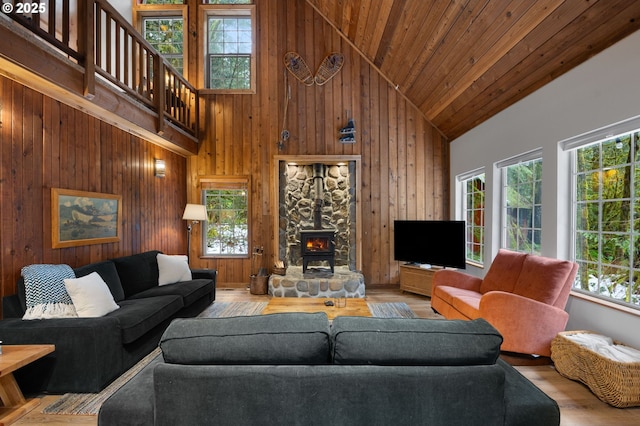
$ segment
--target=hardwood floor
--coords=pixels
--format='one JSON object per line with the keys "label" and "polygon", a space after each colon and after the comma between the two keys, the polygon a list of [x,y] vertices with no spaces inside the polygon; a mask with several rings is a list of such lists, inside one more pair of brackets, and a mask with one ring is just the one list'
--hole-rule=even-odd
{"label": "hardwood floor", "polygon": [[[563,377],[557,373],[547,359],[531,360],[527,358],[505,356],[504,358],[542,390],[558,402],[561,410],[561,426],[611,425],[628,426],[640,424],[640,407],[621,409],[614,408],[596,398],[586,386]],[[37,407],[15,424],[20,425],[38,426],[45,425],[57,426],[68,425],[79,425],[88,426],[97,424],[97,416],[44,415],[40,411],[59,397],[57,396],[45,396]],[[367,300],[371,302],[405,302],[420,317],[431,317],[431,311],[427,303],[427,297],[402,292],[396,288],[374,288],[367,288]],[[251,295],[247,289],[230,289],[218,288],[216,297],[217,301],[231,302],[236,301],[264,301],[268,296]]]}

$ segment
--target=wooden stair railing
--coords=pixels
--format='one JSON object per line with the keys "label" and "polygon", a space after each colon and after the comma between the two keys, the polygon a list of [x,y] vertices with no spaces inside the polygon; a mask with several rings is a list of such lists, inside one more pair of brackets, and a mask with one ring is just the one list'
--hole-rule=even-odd
{"label": "wooden stair railing", "polygon": [[7,15],[85,69],[84,96],[91,98],[94,93],[96,74],[108,82],[118,91],[126,93],[158,114],[157,133],[162,134],[167,120],[190,135],[197,138],[198,96],[197,90],[179,73],[105,0],[60,0],[41,4],[47,7],[23,9],[21,14],[17,8]]}

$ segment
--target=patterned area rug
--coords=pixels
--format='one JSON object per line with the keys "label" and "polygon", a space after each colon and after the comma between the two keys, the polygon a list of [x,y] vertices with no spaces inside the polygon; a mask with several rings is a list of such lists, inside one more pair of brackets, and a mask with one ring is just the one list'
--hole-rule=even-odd
{"label": "patterned area rug", "polygon": [[373,317],[382,318],[418,318],[415,314],[409,307],[406,303],[402,302],[396,302],[394,303],[367,303]]}
{"label": "patterned area rug", "polygon": [[243,316],[259,315],[266,306],[268,302],[215,302],[197,316],[199,317],[208,318]]}
{"label": "patterned area rug", "polygon": [[[157,356],[161,353],[158,347],[152,352],[99,393],[66,393],[56,401],[44,408],[42,412],[46,414],[89,415],[96,415],[104,401],[132,378]],[[198,317],[208,318],[259,315],[266,306],[268,302],[214,302],[211,306],[204,310]],[[416,318],[415,314],[406,303],[400,302],[393,303],[368,303],[372,316],[382,318]]]}
{"label": "patterned area rug", "polygon": [[46,414],[63,414],[86,415],[96,415],[104,401],[132,378],[150,362],[160,354],[160,349],[158,347],[99,393],[70,393],[64,394],[61,398],[44,408],[42,412]]}

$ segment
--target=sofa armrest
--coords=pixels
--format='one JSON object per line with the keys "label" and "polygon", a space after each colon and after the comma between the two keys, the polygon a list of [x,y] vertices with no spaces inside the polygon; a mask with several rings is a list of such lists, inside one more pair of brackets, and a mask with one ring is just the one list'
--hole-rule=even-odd
{"label": "sofa armrest", "polygon": [[217,275],[217,270],[213,269],[191,269],[192,277],[194,279],[209,279],[213,280],[215,287]]}
{"label": "sofa armrest", "polygon": [[18,295],[14,295],[6,296],[2,298],[2,314],[3,318],[22,318],[24,315],[24,310],[21,305]]}
{"label": "sofa armrest", "polygon": [[443,269],[435,272],[432,283],[432,293],[438,285],[448,286],[480,292],[480,286],[482,282],[482,279],[456,270],[448,269]]}
{"label": "sofa armrest", "polygon": [[211,298],[211,301],[215,300],[216,296],[216,288],[217,270],[213,269],[191,269],[193,279],[209,279],[213,281],[213,290]]}
{"label": "sofa armrest", "polygon": [[55,344],[55,351],[48,357],[50,362],[34,363],[20,369],[18,379],[23,390],[34,391],[45,390],[52,393],[77,392],[97,392],[122,372],[122,342],[119,321],[112,317],[102,317],[98,318],[68,318],[37,320],[26,320],[11,318],[0,321],[0,334],[4,345],[23,344]]}
{"label": "sofa armrest", "polygon": [[507,351],[534,354],[545,356],[550,356],[550,345],[552,340],[559,332],[564,330],[569,316],[567,312],[556,307],[531,299],[516,294],[498,291],[491,291],[484,294],[480,301],[479,316],[489,321],[505,338],[500,350]]}

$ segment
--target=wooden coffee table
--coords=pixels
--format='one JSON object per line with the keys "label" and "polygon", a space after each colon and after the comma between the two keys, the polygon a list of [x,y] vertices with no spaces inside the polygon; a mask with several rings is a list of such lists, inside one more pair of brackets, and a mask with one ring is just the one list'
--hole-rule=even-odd
{"label": "wooden coffee table", "polygon": [[346,298],[346,307],[328,306],[325,305],[325,301],[335,301],[334,299],[328,298],[307,298],[285,297],[271,297],[262,314],[282,313],[291,312],[305,312],[309,313],[322,312],[326,313],[329,319],[332,320],[338,316],[359,316],[372,317],[371,313],[365,299],[363,298]]}
{"label": "wooden coffee table", "polygon": [[15,379],[13,372],[22,367],[55,351],[55,345],[3,345],[0,357],[0,399],[3,405],[0,409],[0,424],[10,424],[31,410],[40,403],[40,399],[34,399],[26,400]]}

